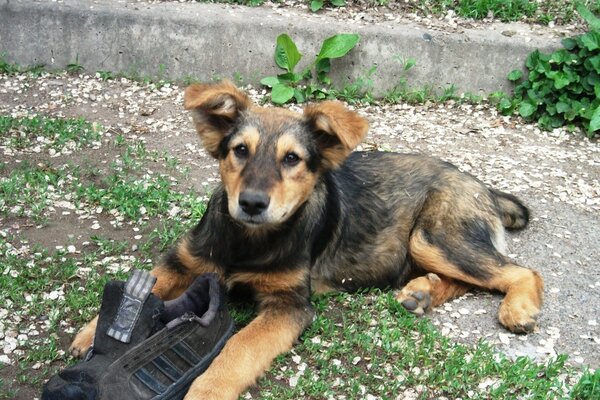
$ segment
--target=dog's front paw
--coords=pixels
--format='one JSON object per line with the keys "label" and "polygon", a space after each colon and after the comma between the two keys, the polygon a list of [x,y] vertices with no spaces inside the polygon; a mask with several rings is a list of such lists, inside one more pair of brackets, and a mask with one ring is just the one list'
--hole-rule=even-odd
{"label": "dog's front paw", "polygon": [[87,353],[88,349],[92,346],[94,338],[96,327],[97,321],[97,317],[81,329],[74,339],[69,349],[70,354],[74,357],[79,358],[83,357]]}

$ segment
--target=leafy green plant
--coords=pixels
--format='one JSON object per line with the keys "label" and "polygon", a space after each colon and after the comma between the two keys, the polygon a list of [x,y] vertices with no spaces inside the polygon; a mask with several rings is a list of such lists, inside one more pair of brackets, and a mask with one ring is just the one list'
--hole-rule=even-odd
{"label": "leafy green plant", "polygon": [[312,12],[316,12],[323,8],[327,3],[331,4],[333,6],[337,7],[341,7],[346,5],[346,1],[344,0],[311,0],[310,3],[310,8]]}
{"label": "leafy green plant", "polygon": [[8,74],[9,75],[14,74],[20,72],[20,69],[18,65],[9,63],[6,59],[5,60],[6,54],[4,53],[0,53],[0,73]]}
{"label": "leafy green plant", "polygon": [[579,125],[585,129],[589,137],[593,137],[600,128],[600,20],[583,5],[578,3],[577,10],[589,25],[590,31],[584,34],[562,40],[563,48],[547,55],[537,50],[530,54],[526,61],[528,73],[524,80],[521,70],[511,71],[507,78],[516,83],[514,98],[500,98],[499,108],[505,114],[516,112],[524,118],[537,121],[541,128],[548,130],[562,126],[574,127]]}
{"label": "leafy green plant", "polygon": [[596,369],[595,371],[586,370],[582,376],[579,381],[573,388],[571,395],[571,399],[587,399],[600,398],[600,369]]}
{"label": "leafy green plant", "polygon": [[79,63],[78,57],[77,55],[75,61],[68,64],[66,68],[66,71],[70,74],[76,74],[84,70],[84,67],[80,64]]}
{"label": "leafy green plant", "polygon": [[109,71],[102,70],[98,70],[97,72],[97,76],[104,81],[115,79],[115,75],[113,72]]}
{"label": "leafy green plant", "polygon": [[302,58],[302,54],[298,50],[296,45],[287,34],[278,35],[275,53],[275,63],[287,72],[274,76],[265,77],[261,80],[262,84],[272,88],[271,99],[275,104],[285,104],[293,98],[300,104],[310,99],[323,99],[329,97],[327,89],[331,84],[331,80],[328,75],[331,68],[331,60],[345,56],[357,43],[360,35],[354,34],[337,34],[326,39],[322,44],[321,48],[314,61],[299,73],[295,72],[295,68]]}

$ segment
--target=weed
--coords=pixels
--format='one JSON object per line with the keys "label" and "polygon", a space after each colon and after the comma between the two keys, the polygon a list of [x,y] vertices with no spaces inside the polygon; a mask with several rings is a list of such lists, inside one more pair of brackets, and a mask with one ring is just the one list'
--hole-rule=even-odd
{"label": "weed", "polygon": [[69,153],[79,148],[99,145],[101,127],[90,123],[81,118],[70,119],[52,118],[41,116],[37,116],[21,118],[16,118],[9,116],[0,116],[0,143],[16,151],[37,152],[44,150],[54,150],[53,154],[61,152]]}
{"label": "weed", "polygon": [[1,53],[0,56],[0,73],[12,75],[13,74],[20,72],[20,69],[18,65],[10,63],[5,59],[6,55],[5,53]]}
{"label": "weed", "polygon": [[[278,66],[288,72],[272,77],[266,77],[261,80],[262,84],[272,88],[271,97],[272,101],[277,104],[285,104],[293,98],[300,104],[310,99],[323,99],[330,96],[327,89],[331,84],[331,80],[328,75],[331,68],[331,59],[343,57],[356,45],[360,36],[356,34],[338,34],[328,38],[324,41],[314,61],[299,73],[294,72],[295,68],[302,56],[292,39],[286,34],[278,35],[275,53],[275,61]],[[316,83],[312,80],[316,76]]]}
{"label": "weed", "polygon": [[24,73],[28,72],[34,76],[40,76],[45,70],[44,64],[38,64],[28,67],[22,67],[17,64],[6,61],[6,53],[0,53],[0,73],[4,74],[11,75],[18,73]]}
{"label": "weed", "polygon": [[45,224],[46,220],[46,211],[52,199],[65,188],[69,179],[68,174],[63,170],[54,169],[42,164],[34,166],[25,163],[13,169],[8,177],[0,178],[0,215],[12,216],[22,218],[26,217],[31,219],[38,224]]}
{"label": "weed", "polygon": [[342,7],[346,5],[346,1],[344,0],[310,0],[310,10],[313,12],[317,12],[328,4],[335,7]]}
{"label": "weed", "polygon": [[115,75],[113,72],[109,71],[106,71],[100,70],[98,71],[97,72],[97,76],[104,81],[115,79]]}
{"label": "weed", "polygon": [[514,70],[508,75],[508,79],[514,82],[522,81],[517,85],[512,99],[507,97],[500,99],[499,108],[505,114],[510,114],[515,111],[524,118],[537,121],[541,128],[548,130],[562,126],[581,126],[590,138],[600,131],[600,19],[582,5],[578,5],[578,11],[592,29],[587,33],[561,41],[564,48],[547,55],[537,50],[530,54],[526,60],[527,76],[521,81],[523,75],[520,70]]}
{"label": "weed", "polygon": [[600,369],[596,369],[595,371],[586,370],[582,376],[579,381],[574,387],[571,393],[571,398],[575,400],[594,399],[600,398]]}
{"label": "weed", "polygon": [[75,61],[68,64],[66,68],[67,73],[72,74],[77,74],[83,71],[84,67],[80,64],[79,63],[78,56],[77,54]]}
{"label": "weed", "polygon": [[[479,19],[493,17],[504,22],[522,20],[544,24],[552,22],[563,24],[573,22],[575,18],[576,1],[550,0],[529,1],[525,0],[420,0],[414,5],[415,11],[425,14],[442,15],[452,11],[461,17]],[[596,0],[585,0],[581,2],[594,12],[600,11],[600,3]]]}
{"label": "weed", "polygon": [[358,78],[352,83],[345,86],[341,91],[334,88],[330,89],[330,92],[332,96],[338,99],[343,100],[349,103],[357,103],[370,104],[375,101],[372,93],[373,85],[372,75],[377,71],[377,66],[372,66],[366,73]]}

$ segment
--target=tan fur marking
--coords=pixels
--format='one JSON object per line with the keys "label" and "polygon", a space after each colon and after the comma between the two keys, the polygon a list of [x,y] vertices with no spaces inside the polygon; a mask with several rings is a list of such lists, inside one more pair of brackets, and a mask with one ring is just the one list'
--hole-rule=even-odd
{"label": "tan fur marking", "polygon": [[312,120],[317,130],[329,135],[334,136],[340,141],[339,145],[319,149],[325,161],[325,168],[336,168],[340,166],[350,153],[364,138],[368,130],[368,122],[358,114],[347,109],[342,103],[333,101],[328,101],[306,107],[303,114],[310,120]]}
{"label": "tan fur marking", "polygon": [[223,81],[216,84],[194,84],[189,86],[185,89],[184,100],[185,109],[192,110],[192,116],[195,123],[196,129],[206,149],[213,157],[218,158],[219,145],[225,133],[223,124],[214,124],[210,117],[221,117],[221,121],[231,121],[240,111],[251,107],[252,103],[249,98],[229,81]]}
{"label": "tan fur marking", "polygon": [[306,159],[307,155],[306,151],[304,148],[293,135],[289,134],[283,134],[278,140],[277,144],[276,155],[278,161],[281,162],[286,155],[291,152],[295,153],[302,159]]}
{"label": "tan fur marking", "polygon": [[248,149],[251,155],[256,154],[257,149],[260,138],[260,134],[258,130],[254,127],[248,127],[241,132],[232,140],[230,148],[233,148],[240,144],[244,144]]}
{"label": "tan fur marking", "polygon": [[272,213],[277,215],[282,219],[286,218],[293,214],[310,196],[319,176],[307,170],[305,163],[283,172],[283,180],[276,183],[271,190],[271,204]]}
{"label": "tan fur marking", "polygon": [[159,266],[154,268],[150,273],[157,278],[157,280],[152,291],[155,295],[164,300],[170,300],[179,297],[187,288],[191,283],[194,277],[190,274],[182,274],[175,272],[164,266]]}
{"label": "tan fur marking", "polygon": [[324,294],[328,293],[337,292],[338,290],[321,280],[311,280],[311,285],[312,293],[317,294]]}
{"label": "tan fur marking", "polygon": [[308,270],[303,268],[299,268],[290,271],[261,273],[248,272],[236,273],[230,276],[227,280],[227,285],[230,287],[237,283],[248,284],[252,286],[256,290],[261,293],[266,294],[285,291],[292,291],[307,282]]}
{"label": "tan fur marking", "polygon": [[93,343],[94,338],[97,324],[98,320],[98,316],[97,316],[83,327],[78,333],[72,343],[69,349],[70,354],[74,357],[79,358],[83,357],[86,353]]}
{"label": "tan fur marking", "polygon": [[507,265],[491,280],[490,285],[506,293],[499,310],[499,319],[501,323],[512,331],[519,332],[527,332],[532,330],[535,323],[535,316],[539,315],[543,299],[543,281],[538,272],[515,265]]}
{"label": "tan fur marking", "polygon": [[436,247],[429,244],[423,237],[421,232],[416,232],[411,236],[409,246],[409,252],[417,264],[422,268],[429,272],[447,276],[481,287],[489,288],[486,282],[463,273],[455,266],[449,263],[442,251]]}
{"label": "tan fur marking", "polygon": [[228,196],[228,206],[231,214],[237,206],[242,184],[241,173],[241,165],[235,160],[233,155],[231,153],[225,158],[220,160],[219,165],[221,179]]}

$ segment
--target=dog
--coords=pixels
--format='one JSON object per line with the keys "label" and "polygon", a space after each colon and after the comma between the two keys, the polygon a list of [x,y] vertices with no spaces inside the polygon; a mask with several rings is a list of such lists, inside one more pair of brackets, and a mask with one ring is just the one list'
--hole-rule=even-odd
{"label": "dog", "polygon": [[[516,230],[526,227],[530,212],[515,196],[486,187],[481,181],[448,163],[422,155],[385,152],[352,152],[367,134],[368,122],[338,102],[329,101],[307,106],[301,115],[282,108],[265,108],[256,105],[229,81],[212,84],[196,84],[186,87],[184,101],[206,150],[218,161],[222,182],[214,191],[202,220],[170,251],[151,273],[158,278],[153,292],[165,300],[179,296],[199,273],[216,272],[228,289],[242,288],[251,292],[258,305],[257,316],[230,339],[207,371],[194,381],[185,399],[235,399],[262,374],[277,355],[288,351],[313,318],[310,294],[378,287],[396,289],[396,298],[408,310],[418,315],[474,287],[506,293],[497,318],[511,332],[532,332],[542,304],[543,282],[539,273],[516,264],[505,256],[505,229]],[[71,348],[73,354],[83,354],[93,340],[94,320],[77,335]]]}

